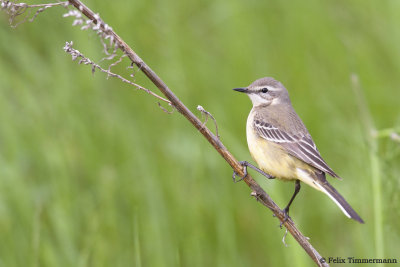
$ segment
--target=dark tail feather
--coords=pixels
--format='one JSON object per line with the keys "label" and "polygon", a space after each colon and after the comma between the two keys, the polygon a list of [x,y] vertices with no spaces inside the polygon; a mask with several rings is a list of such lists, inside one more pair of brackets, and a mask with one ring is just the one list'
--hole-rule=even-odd
{"label": "dark tail feather", "polygon": [[336,190],[333,186],[331,186],[326,180],[324,181],[314,183],[325,193],[338,205],[346,216],[355,220],[361,223],[365,223],[364,222],[361,218],[354,210],[346,201]]}

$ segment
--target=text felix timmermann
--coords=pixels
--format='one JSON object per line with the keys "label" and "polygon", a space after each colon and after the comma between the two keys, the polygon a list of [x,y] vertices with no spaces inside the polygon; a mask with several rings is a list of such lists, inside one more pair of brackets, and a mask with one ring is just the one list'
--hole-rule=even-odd
{"label": "text felix timmermann", "polygon": [[394,263],[398,263],[398,260],[394,258],[362,258],[348,257],[344,258],[340,257],[328,257],[328,258],[323,260],[328,263],[344,263],[342,264],[349,263]]}

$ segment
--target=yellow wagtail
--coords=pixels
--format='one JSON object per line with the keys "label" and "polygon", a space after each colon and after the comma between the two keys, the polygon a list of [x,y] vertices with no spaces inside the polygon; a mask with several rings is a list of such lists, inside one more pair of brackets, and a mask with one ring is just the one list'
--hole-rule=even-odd
{"label": "yellow wagtail", "polygon": [[276,178],[284,180],[295,180],[295,191],[288,204],[283,211],[288,219],[289,208],[295,197],[300,190],[300,181],[301,181],[326,194],[337,204],[346,216],[359,222],[364,223],[360,217],[339,193],[327,181],[325,175],[326,173],[334,177],[341,179],[327,164],[322,158],[311,136],[301,120],[293,108],[287,90],[281,83],[270,77],[266,77],[255,81],[247,87],[243,88],[234,88],[235,91],[246,93],[250,98],[253,104],[253,107],[248,117],[246,130],[248,146],[252,157],[257,163],[261,170],[247,162],[241,162],[245,169],[246,174],[243,178],[247,175],[247,166],[255,169],[263,174],[268,178]]}

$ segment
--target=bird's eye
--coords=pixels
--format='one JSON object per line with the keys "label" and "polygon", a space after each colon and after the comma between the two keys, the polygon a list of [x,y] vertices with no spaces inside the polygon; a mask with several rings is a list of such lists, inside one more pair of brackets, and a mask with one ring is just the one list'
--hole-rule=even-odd
{"label": "bird's eye", "polygon": [[261,91],[263,93],[267,93],[268,92],[268,88],[262,88]]}

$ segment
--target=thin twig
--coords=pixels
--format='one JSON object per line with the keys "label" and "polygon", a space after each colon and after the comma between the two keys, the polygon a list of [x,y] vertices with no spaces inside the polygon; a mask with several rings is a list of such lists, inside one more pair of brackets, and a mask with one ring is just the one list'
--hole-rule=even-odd
{"label": "thin twig", "polygon": [[157,102],[158,105],[160,109],[164,112],[168,114],[172,114],[174,110],[172,105],[169,105],[173,108],[171,109],[173,110],[169,111],[165,108],[162,106],[160,102]]}
{"label": "thin twig", "polygon": [[[111,71],[111,68],[117,65],[122,62],[123,58],[127,56],[124,54],[118,59],[118,60],[114,62],[109,65],[108,71]],[[101,61],[102,61],[105,59],[103,58]]]}
{"label": "thin twig", "polygon": [[35,4],[29,5],[25,3],[14,3],[10,1],[2,1],[0,2],[4,3],[5,7],[13,6],[22,7],[32,8],[51,7],[55,6],[64,5],[64,7],[67,3],[68,5],[68,1],[61,2],[55,3],[39,4]]}
{"label": "thin twig", "polygon": [[288,231],[287,227],[285,230],[285,233],[282,239],[282,241],[285,247],[288,247],[288,244],[286,242],[286,238]]}
{"label": "thin twig", "polygon": [[207,122],[209,117],[211,117],[211,118],[214,122],[214,123],[216,130],[216,135],[219,140],[220,137],[218,133],[218,126],[216,120],[212,115],[211,113],[207,111],[200,105],[198,105],[197,110],[199,110],[205,118],[205,121],[203,123],[203,127],[205,126]]}
{"label": "thin twig", "polygon": [[108,76],[115,77],[123,81],[124,82],[134,86],[138,89],[142,90],[155,97],[171,105],[170,101],[158,95],[150,90],[130,81],[120,75],[114,73],[109,70],[105,70],[100,66],[84,56],[82,53],[77,50],[73,48],[72,47],[73,43],[72,40],[69,44],[67,41],[64,47],[64,51],[71,55],[73,60],[75,60],[79,59],[79,64],[90,65],[92,66],[92,73],[94,73],[96,69],[98,69],[102,72],[106,73]]}
{"label": "thin twig", "polygon": [[[203,126],[203,124],[179,99],[168,87],[161,79],[123,40],[123,39],[114,32],[111,28],[107,27],[101,23],[102,21],[97,14],[96,14],[87,7],[79,0],[69,0],[69,2],[97,25],[100,23],[100,27],[106,34],[111,35],[118,44],[120,49],[129,57],[132,62],[136,64],[139,68],[157,87],[171,102],[174,107],[197,129],[202,133],[204,137],[208,140],[233,169],[237,173],[242,176],[244,175],[243,167],[241,165],[236,159],[226,148],[222,143],[208,128]],[[285,221],[285,214],[274,202],[270,197],[256,182],[249,174],[244,180],[249,187],[255,192],[255,196],[259,202],[270,209],[289,231],[296,240],[303,248],[318,266],[329,266],[320,255],[312,246],[307,239],[297,228],[294,223],[290,218]]]}
{"label": "thin twig", "polygon": [[[0,7],[5,10],[5,11],[9,16],[9,24],[14,28],[28,20],[32,12],[32,9],[38,8],[33,16],[29,20],[29,22],[33,22],[38,15],[47,9],[51,7],[58,6],[68,6],[69,2],[67,1],[54,3],[40,4],[36,4],[30,5],[26,3],[16,3],[12,1],[0,0]],[[22,15],[25,14],[25,17],[20,21],[14,24],[16,17]]]}

